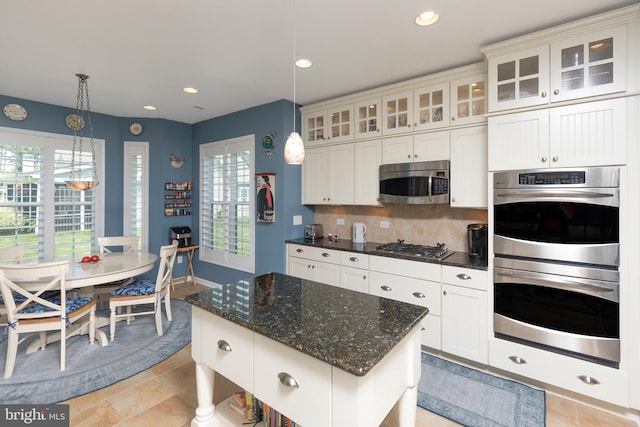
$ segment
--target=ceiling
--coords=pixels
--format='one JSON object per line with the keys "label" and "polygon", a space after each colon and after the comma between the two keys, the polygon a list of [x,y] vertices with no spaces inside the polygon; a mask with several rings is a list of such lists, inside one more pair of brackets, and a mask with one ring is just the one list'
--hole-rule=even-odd
{"label": "ceiling", "polygon": [[[42,0],[22,1],[0,0],[0,94],[75,108],[77,85],[76,73],[88,74],[92,111],[123,117],[160,118],[193,123],[285,98],[304,105],[476,62],[482,61],[481,46],[637,2],[626,0],[539,0],[531,1],[495,0],[176,0]],[[425,10],[436,10],[441,20],[429,27],[420,27],[414,24],[415,15]],[[293,53],[313,60],[313,68],[295,71],[295,92]],[[181,92],[186,85],[198,88],[199,94],[189,95]],[[149,104],[156,106],[157,111],[146,111],[142,107]]]}

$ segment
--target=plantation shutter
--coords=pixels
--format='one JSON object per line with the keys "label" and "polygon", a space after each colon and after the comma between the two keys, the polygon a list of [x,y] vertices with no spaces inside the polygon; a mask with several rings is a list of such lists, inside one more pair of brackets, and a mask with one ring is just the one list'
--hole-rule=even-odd
{"label": "plantation shutter", "polygon": [[148,249],[148,211],[147,207],[148,185],[148,143],[141,143],[125,142],[125,151],[124,186],[123,228],[124,235],[132,236],[136,236],[140,237],[138,250],[142,251]]}

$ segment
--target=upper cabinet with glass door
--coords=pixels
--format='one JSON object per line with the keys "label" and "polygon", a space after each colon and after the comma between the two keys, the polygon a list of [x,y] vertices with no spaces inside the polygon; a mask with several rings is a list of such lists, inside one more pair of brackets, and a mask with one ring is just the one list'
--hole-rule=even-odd
{"label": "upper cabinet with glass door", "polygon": [[451,94],[451,116],[450,121],[452,126],[486,122],[486,104],[487,100],[486,93],[486,88],[487,74],[478,75],[450,82]]}
{"label": "upper cabinet with glass door", "polygon": [[409,91],[383,97],[382,101],[383,109],[383,135],[391,135],[408,132],[412,131],[413,115],[413,91]]}
{"label": "upper cabinet with glass door", "polygon": [[307,113],[303,115],[303,136],[305,145],[312,146],[322,145],[331,142],[335,143],[353,140],[354,136],[353,103],[348,105],[341,106],[324,110]]}
{"label": "upper cabinet with glass door", "polygon": [[413,98],[414,102],[414,132],[444,127],[449,126],[449,82],[414,90]]}
{"label": "upper cabinet with glass door", "polygon": [[372,99],[355,103],[354,109],[355,119],[355,138],[358,139],[370,137],[379,137],[382,131],[381,120],[381,98],[374,98]]}
{"label": "upper cabinet with glass door", "polygon": [[629,59],[637,54],[637,37],[629,37],[628,34],[637,34],[640,6],[634,5],[595,16],[482,48],[482,52],[488,60],[489,96],[488,104],[489,112],[493,112],[612,94],[638,89],[637,67]]}

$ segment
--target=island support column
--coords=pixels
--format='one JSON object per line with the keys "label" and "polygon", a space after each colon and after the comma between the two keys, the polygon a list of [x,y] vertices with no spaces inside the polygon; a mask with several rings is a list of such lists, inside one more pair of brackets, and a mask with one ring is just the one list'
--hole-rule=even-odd
{"label": "island support column", "polygon": [[215,406],[213,402],[214,378],[215,372],[205,364],[197,362],[196,365],[196,381],[198,405],[195,411],[196,415],[191,423],[191,427],[210,427],[216,425],[214,417],[215,413]]}

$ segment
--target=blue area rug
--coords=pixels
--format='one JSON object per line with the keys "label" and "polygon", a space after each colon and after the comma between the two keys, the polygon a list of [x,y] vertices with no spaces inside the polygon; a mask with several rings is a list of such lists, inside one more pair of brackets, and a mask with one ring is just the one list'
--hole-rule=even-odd
{"label": "blue area rug", "polygon": [[537,427],[544,426],[546,413],[545,400],[545,392],[519,383],[494,376],[447,361],[422,352],[422,372],[418,387],[418,406],[463,425],[473,427]]}
{"label": "blue area rug", "polygon": [[[144,371],[169,357],[181,349],[191,341],[191,304],[178,300],[171,299],[173,321],[168,323],[163,309],[163,336],[157,336],[155,325],[155,317],[151,315],[139,316],[128,325],[124,322],[117,323],[115,341],[109,341],[108,346],[102,347],[96,342],[90,346],[86,335],[72,337],[67,340],[66,353],[66,371],[60,371],[60,350],[59,343],[48,344],[45,350],[26,355],[24,351],[31,339],[19,346],[13,376],[7,380],[3,378],[6,355],[6,341],[0,343],[0,404],[49,404],[61,402],[81,395],[95,391]],[[109,337],[109,326],[101,328]],[[108,312],[100,312],[99,315],[108,315]]]}

